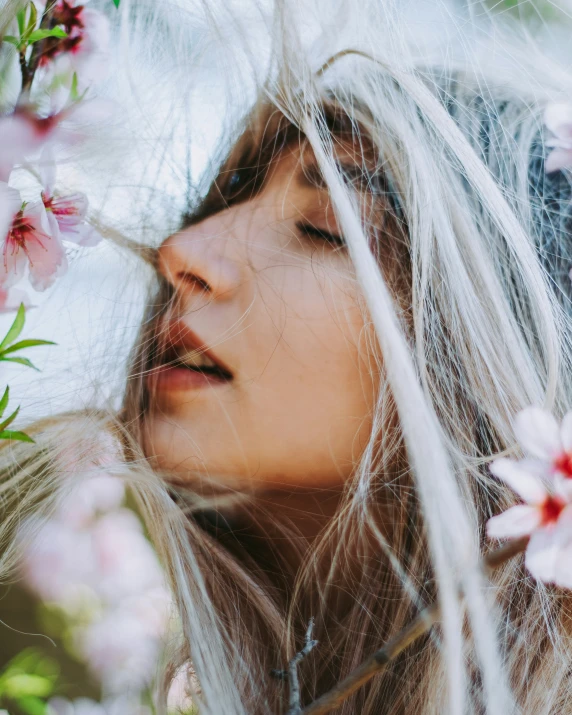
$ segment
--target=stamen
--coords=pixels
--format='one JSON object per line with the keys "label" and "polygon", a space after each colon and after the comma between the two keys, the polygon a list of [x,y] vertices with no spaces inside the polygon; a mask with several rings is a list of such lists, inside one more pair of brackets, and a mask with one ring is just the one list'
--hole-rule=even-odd
{"label": "stamen", "polygon": [[556,496],[548,496],[541,508],[542,516],[542,525],[555,524],[566,505],[565,501],[561,498]]}
{"label": "stamen", "polygon": [[572,453],[565,452],[554,460],[554,469],[560,473],[567,478],[572,478]]}

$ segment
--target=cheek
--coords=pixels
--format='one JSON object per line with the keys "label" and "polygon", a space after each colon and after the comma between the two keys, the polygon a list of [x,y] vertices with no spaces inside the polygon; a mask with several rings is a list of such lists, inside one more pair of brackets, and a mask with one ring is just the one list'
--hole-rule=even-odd
{"label": "cheek", "polygon": [[315,483],[348,476],[364,448],[370,433],[375,385],[368,352],[368,341],[364,339],[364,320],[352,279],[340,277],[339,272],[315,266],[277,268],[259,288],[260,304],[265,307],[260,317],[260,349],[259,378],[252,383],[257,409],[264,414],[291,454],[292,468],[306,460],[301,474],[311,475]]}

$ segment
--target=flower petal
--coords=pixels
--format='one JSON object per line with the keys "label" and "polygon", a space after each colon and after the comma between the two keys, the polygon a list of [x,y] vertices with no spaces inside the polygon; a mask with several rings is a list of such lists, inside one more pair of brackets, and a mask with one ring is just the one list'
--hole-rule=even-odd
{"label": "flower petal", "polygon": [[542,528],[532,534],[525,556],[525,564],[530,573],[538,580],[548,583],[552,583],[556,581],[559,561],[559,547],[556,528]]}
{"label": "flower petal", "polygon": [[558,423],[551,413],[538,407],[528,407],[519,412],[515,420],[514,430],[517,438],[524,450],[535,457],[549,461],[561,452],[560,432]]}
{"label": "flower petal", "polygon": [[49,235],[49,224],[47,215],[42,202],[27,205],[25,213],[26,217],[33,227],[34,231],[26,242],[27,253],[30,263],[30,281],[33,287],[39,291],[46,290],[54,282],[56,278],[63,274],[67,268],[67,261],[64,249],[59,237],[55,235]]}
{"label": "flower petal", "polygon": [[568,504],[562,511],[559,517],[556,525],[558,542],[561,547],[565,547],[572,545],[572,504]]}
{"label": "flower petal", "polygon": [[555,148],[547,157],[545,161],[545,172],[550,173],[567,168],[572,167],[572,150],[564,148]]}
{"label": "flower petal", "polygon": [[97,245],[101,242],[102,238],[101,234],[98,233],[97,230],[87,223],[84,223],[73,228],[61,229],[61,235],[64,240],[75,243],[79,246],[89,247],[93,247]]}
{"label": "flower petal", "polygon": [[554,571],[550,580],[562,587],[568,588],[572,588],[572,505],[568,505],[562,512],[559,517],[557,522],[552,531],[554,562],[553,567]]}
{"label": "flower petal", "polygon": [[553,488],[555,494],[563,498],[567,502],[572,502],[572,479],[568,478],[557,472],[554,476]]}
{"label": "flower petal", "polygon": [[507,458],[500,458],[491,462],[490,469],[491,473],[503,481],[525,501],[529,504],[540,504],[546,499],[547,491],[544,485],[537,475],[525,467],[530,460],[515,461]]}
{"label": "flower petal", "polygon": [[555,577],[555,583],[560,586],[567,588],[572,588],[572,504],[564,509],[559,518],[556,527],[555,539],[559,550],[557,566]]}
{"label": "flower petal", "polygon": [[69,195],[55,198],[51,203],[51,208],[57,220],[61,230],[65,231],[67,227],[74,227],[84,221],[87,213],[88,205],[88,200],[85,194],[79,192]]}
{"label": "flower petal", "polygon": [[43,150],[40,159],[39,165],[41,182],[44,188],[44,193],[48,198],[52,196],[54,187],[56,182],[56,165],[52,148],[48,144]]}
{"label": "flower petal", "polygon": [[13,113],[0,118],[0,135],[2,138],[2,142],[0,146],[0,180],[7,181],[14,165],[20,163],[26,155],[35,151],[40,146],[40,142],[34,133],[33,128],[25,118],[18,114]]}
{"label": "flower petal", "polygon": [[6,182],[0,181],[0,240],[4,240],[15,216],[20,209],[22,204],[22,200],[19,192],[8,185]]}
{"label": "flower petal", "polygon": [[562,136],[567,137],[572,136],[572,104],[568,103],[561,103],[555,102],[547,105],[544,114],[544,122],[546,126],[551,132],[557,136]]}
{"label": "flower petal", "polygon": [[487,525],[487,534],[489,538],[503,539],[504,538],[516,538],[533,533],[539,526],[541,522],[541,513],[539,509],[533,506],[517,505],[507,510],[507,511],[488,520]]}
{"label": "flower petal", "polygon": [[83,28],[81,32],[81,40],[74,50],[68,54],[69,63],[72,71],[76,72],[80,83],[79,87],[81,91],[91,84],[103,80],[108,73],[109,63],[110,29],[109,19],[102,13],[96,10],[87,8],[83,10],[82,15]]}
{"label": "flower petal", "polygon": [[564,451],[568,452],[572,452],[572,410],[564,415],[561,425],[560,429],[560,433],[561,443]]}
{"label": "flower petal", "polygon": [[23,249],[14,241],[10,239],[6,239],[2,249],[2,264],[0,267],[0,283],[4,288],[8,288],[12,286],[24,277],[28,259]]}

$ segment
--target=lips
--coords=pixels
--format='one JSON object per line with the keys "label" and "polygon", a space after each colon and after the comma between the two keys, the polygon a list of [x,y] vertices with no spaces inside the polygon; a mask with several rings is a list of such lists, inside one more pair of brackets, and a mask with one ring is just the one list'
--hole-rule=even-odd
{"label": "lips", "polygon": [[181,321],[164,323],[159,337],[154,365],[148,375],[148,381],[154,388],[191,389],[208,385],[226,384],[234,378],[230,370],[213,351],[209,349],[201,339]]}

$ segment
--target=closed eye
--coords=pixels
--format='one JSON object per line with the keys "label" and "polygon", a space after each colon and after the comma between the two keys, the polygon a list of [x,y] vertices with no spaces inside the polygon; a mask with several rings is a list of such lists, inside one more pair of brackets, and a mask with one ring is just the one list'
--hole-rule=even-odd
{"label": "closed eye", "polygon": [[347,246],[343,237],[328,232],[318,228],[310,224],[305,224],[301,222],[297,222],[296,227],[301,233],[309,237],[320,239],[334,246],[341,247]]}

